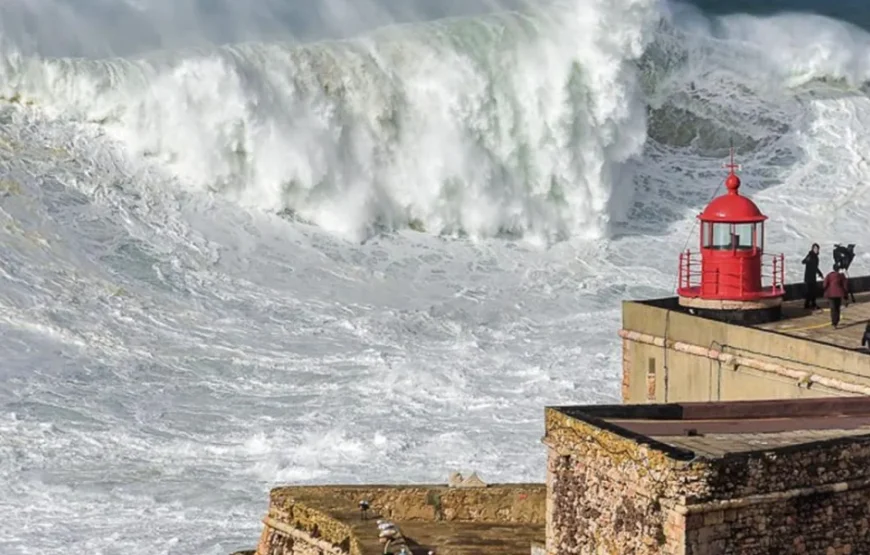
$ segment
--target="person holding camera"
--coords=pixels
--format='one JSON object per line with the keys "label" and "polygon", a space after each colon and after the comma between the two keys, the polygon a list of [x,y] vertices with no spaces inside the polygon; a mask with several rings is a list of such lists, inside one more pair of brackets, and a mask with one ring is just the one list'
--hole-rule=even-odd
{"label": "person holding camera", "polygon": [[840,319],[840,310],[843,299],[847,297],[848,291],[848,285],[846,277],[841,271],[840,266],[835,263],[832,271],[825,277],[823,286],[824,288],[824,296],[830,301],[830,313],[832,326],[837,329]]}
{"label": "person holding camera", "polygon": [[820,246],[815,242],[808,253],[802,261],[805,266],[804,278],[805,290],[805,298],[804,309],[819,309],[816,300],[818,294],[816,277],[825,279],[819,268],[819,258]]}
{"label": "person holding camera", "polygon": [[[848,277],[848,270],[855,256],[854,249],[856,245],[854,244],[850,244],[846,246],[842,246],[841,244],[835,244],[833,254],[834,262],[844,274]],[[855,302],[855,298],[854,293],[849,293],[846,302],[848,305],[848,297],[851,297],[852,302]]]}

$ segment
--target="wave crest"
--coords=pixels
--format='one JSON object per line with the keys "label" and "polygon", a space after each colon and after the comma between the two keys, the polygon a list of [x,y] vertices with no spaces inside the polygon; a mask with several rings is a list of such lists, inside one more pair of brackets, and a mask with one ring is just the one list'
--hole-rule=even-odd
{"label": "wave crest", "polygon": [[622,164],[641,153],[646,134],[643,98],[632,62],[642,56],[661,14],[656,0],[600,1],[554,4],[552,11],[442,21],[434,24],[387,29],[359,39],[295,47],[263,44],[241,45],[204,53],[187,53],[179,59],[110,60],[97,62],[52,60],[6,69],[6,87],[56,109],[56,115],[67,114],[100,124],[136,154],[154,158],[186,186],[220,191],[244,204],[268,210],[288,210],[323,227],[353,236],[369,233],[375,224],[396,227],[412,224],[433,232],[488,236],[507,231],[552,240],[572,235],[600,236],[613,215],[612,197],[630,193],[630,178]]}
{"label": "wave crest", "polygon": [[[216,49],[163,53],[135,59],[47,60],[6,55],[0,68],[3,95],[33,98],[47,114],[96,124],[127,146],[133,157],[149,159],[181,186],[220,193],[247,206],[290,215],[356,239],[381,228],[409,227],[434,233],[491,236],[508,233],[552,241],[571,236],[599,237],[627,213],[633,197],[633,162],[642,155],[648,139],[670,148],[694,148],[704,155],[718,156],[732,139],[744,151],[767,147],[788,130],[794,115],[786,100],[824,76],[856,83],[870,72],[847,55],[814,57],[815,65],[776,67],[784,52],[773,49],[768,38],[801,31],[793,19],[724,17],[716,20],[666,7],[656,0],[559,1],[536,13],[508,13],[383,29],[362,38],[298,46],[254,43]],[[762,20],[780,30],[761,42],[748,41]],[[856,31],[847,37],[850,45],[868,39]],[[821,34],[829,45],[834,31]],[[797,71],[803,80],[789,79]]]}

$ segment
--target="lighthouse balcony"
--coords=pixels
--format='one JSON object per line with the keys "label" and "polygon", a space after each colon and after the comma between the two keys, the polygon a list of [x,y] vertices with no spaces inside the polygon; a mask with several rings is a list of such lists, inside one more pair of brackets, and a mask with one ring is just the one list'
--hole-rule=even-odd
{"label": "lighthouse balcony", "polygon": [[771,300],[781,298],[785,289],[784,254],[762,254],[758,256],[732,259],[726,264],[702,263],[702,253],[687,250],[680,254],[679,261],[678,293],[681,298],[690,299],[704,299],[714,301],[727,301],[746,302]]}

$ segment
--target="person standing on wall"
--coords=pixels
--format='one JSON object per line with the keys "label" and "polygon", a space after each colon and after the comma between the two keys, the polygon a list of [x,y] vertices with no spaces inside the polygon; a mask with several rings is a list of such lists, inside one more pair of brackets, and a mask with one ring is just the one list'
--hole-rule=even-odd
{"label": "person standing on wall", "polygon": [[843,298],[847,297],[848,291],[848,284],[845,276],[840,270],[838,265],[834,263],[833,270],[824,278],[824,295],[830,302],[830,312],[832,327],[837,328],[840,318],[840,310]]}
{"label": "person standing on wall", "polygon": [[820,248],[818,244],[814,243],[802,262],[805,266],[804,280],[805,288],[805,300],[804,309],[819,309],[816,300],[818,292],[816,277],[825,279],[819,268],[819,256]]}

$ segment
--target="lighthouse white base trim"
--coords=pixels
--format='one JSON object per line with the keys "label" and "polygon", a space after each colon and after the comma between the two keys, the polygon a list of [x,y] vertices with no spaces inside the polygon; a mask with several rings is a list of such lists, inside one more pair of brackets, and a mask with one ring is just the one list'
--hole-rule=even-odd
{"label": "lighthouse white base trim", "polygon": [[735,300],[705,299],[697,297],[689,297],[679,296],[679,304],[684,307],[711,310],[760,310],[774,308],[782,305],[783,299],[781,296],[764,298],[750,301],[744,300]]}

